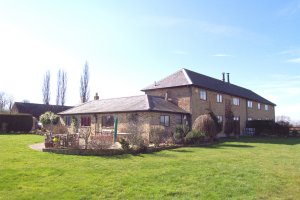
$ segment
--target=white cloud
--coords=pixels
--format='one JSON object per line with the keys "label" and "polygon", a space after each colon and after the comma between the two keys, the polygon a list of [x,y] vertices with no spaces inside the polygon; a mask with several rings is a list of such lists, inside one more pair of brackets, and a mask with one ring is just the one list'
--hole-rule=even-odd
{"label": "white cloud", "polygon": [[300,58],[293,58],[295,59],[291,59],[287,60],[287,62],[294,63],[299,63],[300,65]]}
{"label": "white cloud", "polygon": [[211,56],[218,57],[234,57],[232,55],[226,54],[215,54]]}
{"label": "white cloud", "polygon": [[208,33],[217,34],[228,36],[235,36],[240,34],[243,32],[240,28],[225,24],[220,24],[206,21],[202,20],[198,20],[183,18],[164,16],[146,16],[140,18],[143,25],[149,26],[156,26],[162,28],[180,28],[184,29],[187,28],[189,29],[194,28],[200,31]]}

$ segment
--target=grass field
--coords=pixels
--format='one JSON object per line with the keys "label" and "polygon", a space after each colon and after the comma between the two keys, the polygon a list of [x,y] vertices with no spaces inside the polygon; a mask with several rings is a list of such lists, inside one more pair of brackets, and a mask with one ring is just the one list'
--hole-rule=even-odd
{"label": "grass field", "polygon": [[0,135],[0,199],[140,199],[278,199],[300,199],[300,139],[241,139],[237,141],[227,141],[211,147],[194,147],[174,149],[151,154],[143,154],[136,156],[128,155],[109,157],[78,156],[62,155],[39,152],[29,149],[28,144],[43,142],[43,137],[34,135]]}

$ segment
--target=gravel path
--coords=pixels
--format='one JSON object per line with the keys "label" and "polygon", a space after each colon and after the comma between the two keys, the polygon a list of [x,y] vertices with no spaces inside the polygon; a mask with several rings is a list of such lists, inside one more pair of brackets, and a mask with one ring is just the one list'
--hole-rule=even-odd
{"label": "gravel path", "polygon": [[39,143],[35,144],[29,145],[30,148],[38,151],[42,151],[43,148],[45,148],[44,143]]}

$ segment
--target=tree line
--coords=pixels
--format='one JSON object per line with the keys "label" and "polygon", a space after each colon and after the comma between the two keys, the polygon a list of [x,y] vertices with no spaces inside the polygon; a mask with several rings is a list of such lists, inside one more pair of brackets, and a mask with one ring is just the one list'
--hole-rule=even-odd
{"label": "tree line", "polygon": [[[59,105],[64,106],[66,101],[67,81],[67,72],[61,69],[60,68],[57,74],[57,78],[56,99],[56,105]],[[83,71],[80,80],[80,91],[79,89],[80,95],[80,99],[82,103],[84,103],[88,101],[90,96],[89,81],[89,67],[87,61],[83,67]],[[51,77],[49,69],[44,75],[42,91],[43,101],[44,104],[49,105],[51,93],[50,92],[50,83]]]}

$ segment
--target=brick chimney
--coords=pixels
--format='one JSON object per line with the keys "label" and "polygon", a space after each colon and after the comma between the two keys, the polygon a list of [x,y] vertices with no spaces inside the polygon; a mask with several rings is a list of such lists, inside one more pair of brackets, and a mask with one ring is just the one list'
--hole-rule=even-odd
{"label": "brick chimney", "polygon": [[99,100],[99,97],[97,92],[94,97],[94,100]]}

